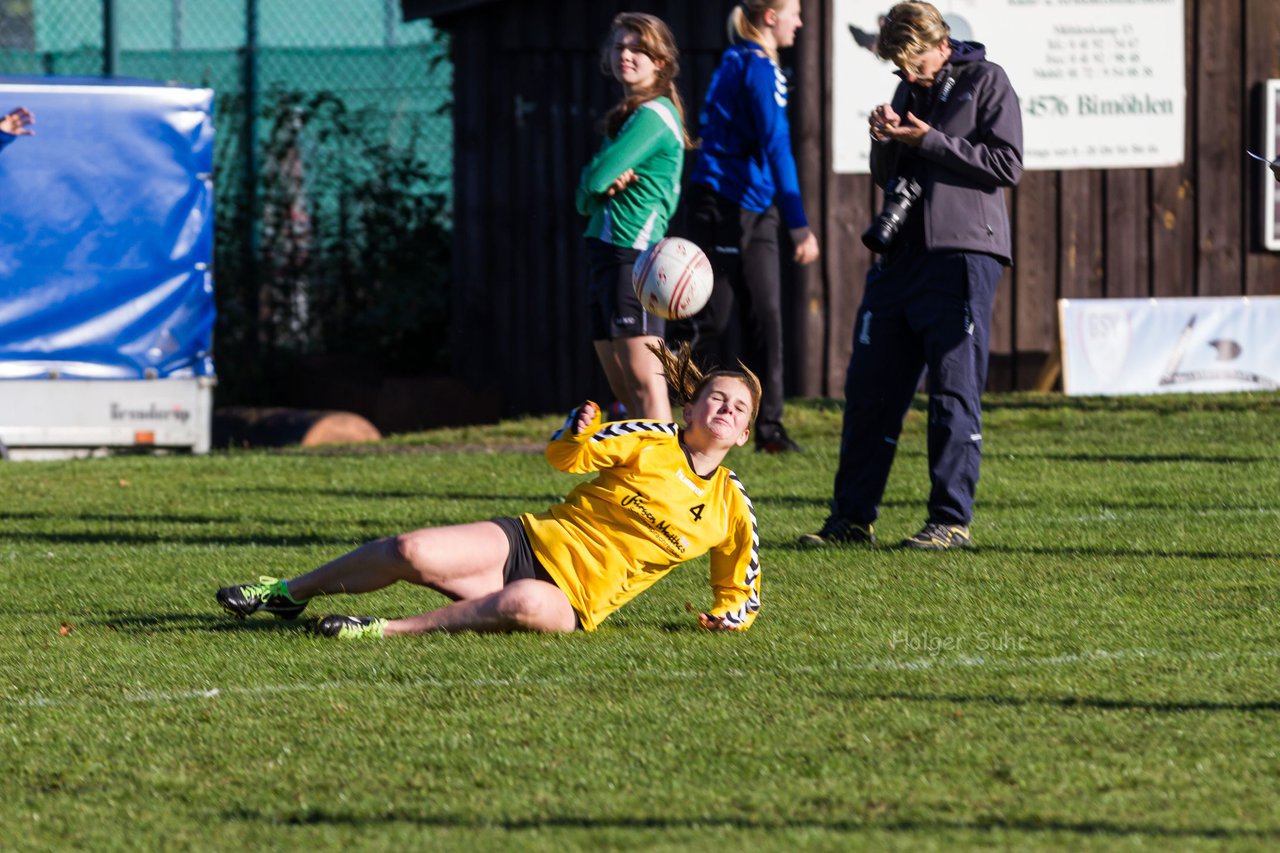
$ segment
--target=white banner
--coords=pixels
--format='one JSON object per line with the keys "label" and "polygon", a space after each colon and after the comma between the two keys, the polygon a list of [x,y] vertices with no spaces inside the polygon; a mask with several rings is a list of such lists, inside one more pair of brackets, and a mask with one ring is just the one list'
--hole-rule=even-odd
{"label": "white banner", "polygon": [[[1280,251],[1280,193],[1276,193],[1280,186],[1280,180],[1263,164],[1254,162],[1249,164],[1252,170],[1261,176],[1266,185],[1263,193],[1264,205],[1264,243],[1266,248],[1272,251]],[[1265,93],[1266,117],[1264,125],[1265,141],[1263,152],[1268,161],[1273,162],[1280,156],[1280,78],[1266,81]]]}
{"label": "white banner", "polygon": [[[950,26],[953,38],[984,43],[988,58],[1005,68],[1021,101],[1024,123],[1024,166],[1029,169],[1141,168],[1177,165],[1184,160],[1185,98],[1182,0],[934,0]],[[832,122],[833,168],[836,173],[867,173],[870,145],[866,122],[872,108],[889,100],[898,81],[893,66],[872,53],[880,19],[893,0],[834,0],[832,34]]]}
{"label": "white banner", "polygon": [[1063,299],[1058,301],[1061,341],[1064,392],[1069,395],[1104,395],[1277,390],[1280,386],[1280,297],[1206,298],[1153,299]]}

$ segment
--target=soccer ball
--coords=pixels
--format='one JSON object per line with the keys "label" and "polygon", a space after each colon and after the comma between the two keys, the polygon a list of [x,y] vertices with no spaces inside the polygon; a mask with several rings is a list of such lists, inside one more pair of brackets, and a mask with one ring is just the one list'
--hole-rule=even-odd
{"label": "soccer ball", "polygon": [[655,315],[670,320],[685,319],[695,314],[704,307],[711,295],[714,279],[711,263],[702,250],[693,242],[679,237],[667,237],[657,242],[639,256],[633,267],[632,276],[633,287],[643,309]]}

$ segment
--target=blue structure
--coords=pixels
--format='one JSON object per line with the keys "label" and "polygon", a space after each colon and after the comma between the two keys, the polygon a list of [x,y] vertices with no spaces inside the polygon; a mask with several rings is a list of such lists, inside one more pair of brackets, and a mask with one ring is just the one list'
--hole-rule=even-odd
{"label": "blue structure", "polygon": [[[0,153],[0,303],[0,440],[12,446],[28,440],[42,445],[149,443],[207,448],[209,390],[214,374],[210,345],[215,314],[211,265],[213,253],[213,91],[124,79],[0,77],[0,111],[22,104],[36,115],[36,135],[15,140]],[[103,410],[68,413],[57,400],[65,393]],[[73,388],[69,380],[88,380],[110,388]],[[146,418],[124,415],[155,410],[169,415]],[[101,414],[115,431],[95,432]],[[53,435],[65,426],[76,427],[58,440]],[[101,391],[112,399],[93,402]],[[40,416],[58,410],[55,420]],[[178,389],[190,388],[190,401]],[[45,379],[44,388],[27,387]]]}

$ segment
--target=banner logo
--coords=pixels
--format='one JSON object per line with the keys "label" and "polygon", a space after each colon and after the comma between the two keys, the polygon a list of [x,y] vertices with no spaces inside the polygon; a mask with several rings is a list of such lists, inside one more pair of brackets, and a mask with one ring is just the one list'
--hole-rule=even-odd
{"label": "banner logo", "polygon": [[163,408],[152,402],[148,408],[123,408],[119,403],[111,402],[109,416],[111,421],[175,421],[186,425],[191,416],[191,412],[176,403],[169,408]]}
{"label": "banner logo", "polygon": [[1101,381],[1110,382],[1121,373],[1129,352],[1132,336],[1132,329],[1128,311],[1123,308],[1104,305],[1089,306],[1080,316],[1081,333],[1086,346],[1085,351],[1089,367]]}

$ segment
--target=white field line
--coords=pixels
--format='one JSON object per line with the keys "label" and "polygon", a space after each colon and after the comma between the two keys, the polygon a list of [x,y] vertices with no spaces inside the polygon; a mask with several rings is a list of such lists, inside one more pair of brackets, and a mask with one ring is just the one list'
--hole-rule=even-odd
{"label": "white field line", "polygon": [[[75,705],[142,704],[166,704],[228,698],[253,698],[295,693],[313,693],[376,689],[380,691],[417,691],[422,689],[561,687],[613,679],[617,674],[584,673],[576,675],[527,677],[523,676],[449,679],[431,678],[392,682],[363,682],[341,681],[204,688],[172,691],[148,691],[126,692],[114,697],[19,695],[10,694],[3,697],[3,704],[20,707],[50,707]],[[1004,653],[981,656],[966,655],[950,657],[935,655],[905,659],[875,659],[821,667],[797,666],[781,670],[784,674],[807,676],[826,676],[864,672],[909,672],[960,669],[1005,669],[1066,667],[1082,664],[1151,660],[1198,662],[1245,658],[1280,660],[1280,650],[1232,653],[1208,652],[1175,652],[1156,650],[1132,649],[1115,651],[1101,650],[1048,656],[1026,657]],[[669,670],[634,670],[625,673],[628,680],[675,681],[693,681],[706,677],[704,672]],[[732,669],[719,675],[735,678],[757,677],[757,673]]]}

